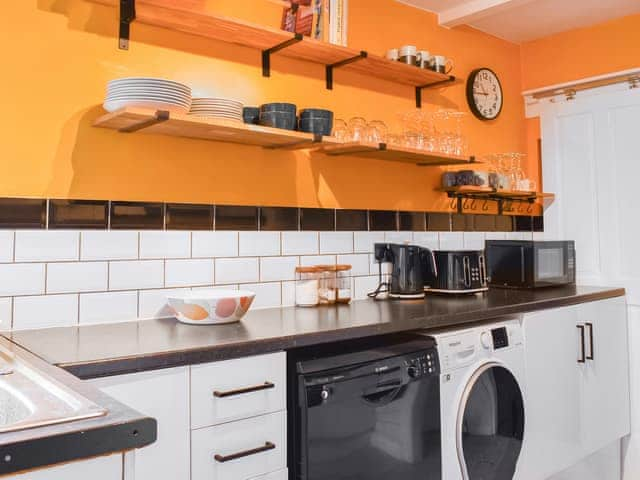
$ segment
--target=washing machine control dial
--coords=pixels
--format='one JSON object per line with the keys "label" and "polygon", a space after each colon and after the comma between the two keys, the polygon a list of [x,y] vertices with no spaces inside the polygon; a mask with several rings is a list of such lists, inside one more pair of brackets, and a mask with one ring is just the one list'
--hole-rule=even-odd
{"label": "washing machine control dial", "polygon": [[481,342],[482,346],[486,349],[490,349],[492,346],[492,337],[490,333],[485,331],[486,332],[482,332],[481,337]]}

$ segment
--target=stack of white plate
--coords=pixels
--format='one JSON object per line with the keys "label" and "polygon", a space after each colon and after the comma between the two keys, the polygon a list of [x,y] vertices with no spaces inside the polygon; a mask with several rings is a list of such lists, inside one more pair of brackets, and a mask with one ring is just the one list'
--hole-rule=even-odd
{"label": "stack of white plate", "polygon": [[155,78],[132,77],[113,80],[108,83],[107,92],[104,108],[110,112],[126,107],[136,107],[160,110],[166,110],[172,113],[184,114],[189,112],[191,105],[191,89],[186,85],[173,81]]}
{"label": "stack of white plate", "polygon": [[219,98],[194,98],[191,107],[189,114],[203,118],[214,119],[224,119],[229,120],[242,121],[243,105],[242,103],[234,100]]}

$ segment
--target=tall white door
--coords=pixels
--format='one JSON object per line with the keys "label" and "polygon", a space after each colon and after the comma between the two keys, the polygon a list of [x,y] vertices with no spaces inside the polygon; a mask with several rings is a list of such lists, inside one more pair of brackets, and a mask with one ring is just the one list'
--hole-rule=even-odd
{"label": "tall white door", "polygon": [[574,100],[543,104],[537,107],[541,117],[544,190],[556,193],[556,201],[545,213],[545,238],[575,239],[577,252],[578,282],[584,284],[623,286],[627,289],[627,300],[629,304],[630,332],[631,382],[632,398],[631,411],[632,433],[624,461],[624,479],[640,479],[640,396],[635,394],[640,388],[637,384],[640,373],[640,344],[633,341],[634,336],[640,337],[640,329],[634,328],[633,319],[638,317],[640,302],[640,218],[638,214],[640,186],[640,89],[631,89],[623,84],[579,93]]}

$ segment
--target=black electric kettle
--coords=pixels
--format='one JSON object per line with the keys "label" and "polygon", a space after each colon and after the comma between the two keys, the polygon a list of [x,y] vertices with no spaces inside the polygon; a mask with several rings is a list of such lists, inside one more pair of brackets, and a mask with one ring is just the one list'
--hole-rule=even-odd
{"label": "black electric kettle", "polygon": [[423,298],[425,281],[431,274],[436,275],[435,261],[432,253],[429,249],[414,245],[404,244],[381,243],[375,245],[375,260],[381,264],[390,262],[392,267],[389,281],[383,281],[381,267],[380,271],[380,284],[377,290],[369,295],[373,298],[377,298],[380,294],[388,292],[390,298],[403,299],[416,299]]}

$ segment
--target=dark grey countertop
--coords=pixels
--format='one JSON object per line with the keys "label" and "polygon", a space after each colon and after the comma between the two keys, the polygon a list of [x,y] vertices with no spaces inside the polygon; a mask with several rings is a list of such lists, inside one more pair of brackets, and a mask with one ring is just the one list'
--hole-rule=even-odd
{"label": "dark grey countertop", "polygon": [[290,349],[296,347],[418,329],[439,329],[466,325],[499,317],[605,299],[625,295],[624,289],[580,286],[570,286],[535,290],[510,290],[494,289],[484,294],[471,296],[429,296],[424,300],[400,301],[357,301],[349,305],[315,308],[284,308],[251,311],[240,323],[214,326],[197,326],[181,324],[174,319],[160,319],[101,325],[53,328],[6,333],[5,336],[52,364],[62,367],[80,378],[90,378],[213,361]]}
{"label": "dark grey countertop", "polygon": [[17,346],[0,337],[0,344],[19,358],[23,359],[36,368],[40,373],[53,379],[108,410],[105,416],[0,434],[0,475],[62,463],[84,458],[92,457],[144,447],[154,442],[157,436],[157,421],[120,403],[67,372],[48,363]]}

